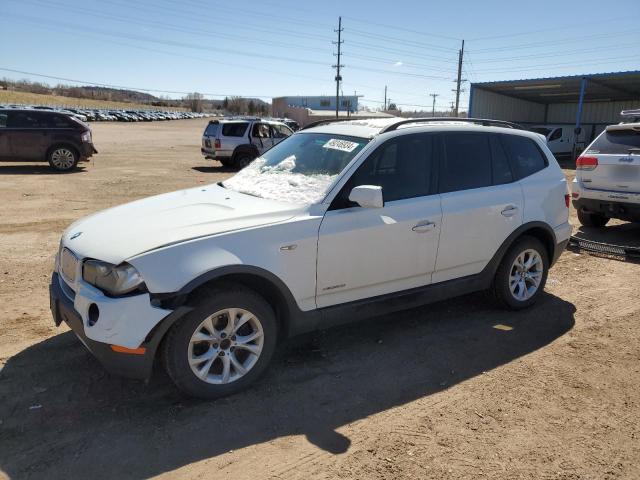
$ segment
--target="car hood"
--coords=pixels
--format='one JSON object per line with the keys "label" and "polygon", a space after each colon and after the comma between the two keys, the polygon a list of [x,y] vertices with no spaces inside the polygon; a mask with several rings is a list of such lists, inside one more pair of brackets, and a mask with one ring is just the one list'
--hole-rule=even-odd
{"label": "car hood", "polygon": [[284,221],[301,212],[305,207],[245,195],[214,184],[155,196],[136,201],[99,212],[79,220],[71,225],[63,234],[63,244],[82,258],[89,257],[117,264],[141,253],[172,244],[200,237]]}

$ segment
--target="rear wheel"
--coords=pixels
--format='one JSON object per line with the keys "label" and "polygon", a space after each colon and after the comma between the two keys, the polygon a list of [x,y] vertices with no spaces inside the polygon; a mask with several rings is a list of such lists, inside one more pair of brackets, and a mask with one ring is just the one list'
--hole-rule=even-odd
{"label": "rear wheel", "polygon": [[549,263],[547,251],[538,239],[528,236],[523,236],[512,245],[503,258],[497,270],[494,278],[493,289],[494,294],[501,303],[511,309],[517,310],[529,307],[537,300],[543,290],[546,283]]}
{"label": "rear wheel", "polygon": [[233,289],[213,290],[196,302],[196,307],[169,332],[164,344],[164,359],[167,372],[176,385],[184,392],[192,396],[209,399],[229,395],[244,389],[262,374],[272,358],[276,346],[277,328],[275,315],[269,304],[255,292],[238,287]]}
{"label": "rear wheel", "polygon": [[578,209],[577,215],[580,222],[583,226],[600,228],[605,226],[608,222],[609,218],[601,214],[595,213],[588,213]]}
{"label": "rear wheel", "polygon": [[67,172],[73,170],[76,166],[79,160],[78,154],[74,148],[63,145],[53,147],[49,152],[47,160],[53,169],[59,172]]}

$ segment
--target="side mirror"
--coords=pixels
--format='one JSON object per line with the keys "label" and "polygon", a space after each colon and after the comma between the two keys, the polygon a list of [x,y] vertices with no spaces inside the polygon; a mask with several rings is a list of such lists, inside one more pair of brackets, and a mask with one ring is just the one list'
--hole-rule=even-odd
{"label": "side mirror", "polygon": [[384,205],[382,187],[370,185],[362,185],[353,188],[349,195],[349,200],[356,203],[363,208],[382,208]]}

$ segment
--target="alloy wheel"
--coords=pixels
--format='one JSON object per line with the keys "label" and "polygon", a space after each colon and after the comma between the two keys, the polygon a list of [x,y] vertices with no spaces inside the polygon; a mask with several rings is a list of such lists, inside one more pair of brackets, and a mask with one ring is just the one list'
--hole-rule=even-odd
{"label": "alloy wheel", "polygon": [[253,368],[260,357],[264,343],[264,334],[261,322],[252,312],[239,308],[229,308],[219,311],[209,316],[199,324],[190,338],[188,350],[188,361],[192,371],[200,380],[212,384],[228,384],[241,378]]}
{"label": "alloy wheel", "polygon": [[73,152],[66,148],[58,148],[52,152],[51,159],[52,164],[57,168],[61,170],[66,170],[72,168],[75,162],[75,158]]}
{"label": "alloy wheel", "polygon": [[509,286],[511,293],[516,300],[521,301],[525,301],[532,297],[537,291],[541,283],[544,271],[544,264],[541,256],[535,249],[527,249],[517,255],[510,269],[509,282]]}

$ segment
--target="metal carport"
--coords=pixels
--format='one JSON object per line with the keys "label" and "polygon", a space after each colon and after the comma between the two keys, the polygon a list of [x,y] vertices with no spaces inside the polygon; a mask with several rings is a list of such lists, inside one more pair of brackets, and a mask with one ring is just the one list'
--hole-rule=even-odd
{"label": "metal carport", "polygon": [[530,79],[472,83],[470,89],[468,116],[504,120],[525,124],[574,124],[577,129],[583,125],[593,125],[592,136],[598,133],[608,124],[620,122],[620,111],[625,109],[640,108],[640,71],[619,72]]}

